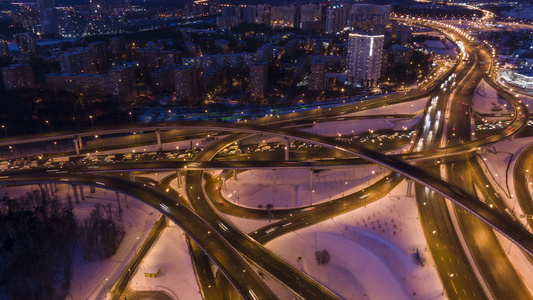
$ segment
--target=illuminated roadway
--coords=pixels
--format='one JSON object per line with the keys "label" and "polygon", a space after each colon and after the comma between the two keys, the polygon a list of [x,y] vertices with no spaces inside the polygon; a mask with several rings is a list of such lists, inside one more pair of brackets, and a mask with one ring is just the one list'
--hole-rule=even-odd
{"label": "illuminated roadway", "polygon": [[193,239],[217,265],[244,299],[276,299],[275,295],[254,270],[233,248],[231,244],[223,238],[206,222],[184,205],[178,203],[175,199],[164,193],[147,186],[118,178],[85,174],[81,175],[69,174],[45,175],[12,176],[0,179],[0,184],[16,185],[21,184],[33,184],[54,182],[60,184],[79,184],[112,190],[130,195],[148,204],[158,210],[177,224]]}
{"label": "illuminated roadway", "polygon": [[[317,136],[300,132],[296,132],[284,129],[276,129],[264,130],[255,126],[238,125],[233,125],[221,126],[220,124],[212,125],[207,125],[203,123],[194,128],[199,129],[217,130],[224,127],[227,131],[231,130],[247,132],[264,132],[283,137],[287,137],[317,144],[326,147],[331,147],[355,155],[363,157],[372,161],[388,167],[411,178],[416,181],[432,188],[444,196],[449,198],[480,218],[511,239],[520,246],[528,253],[532,255],[532,236],[520,226],[499,214],[489,207],[456,186],[448,184],[437,177],[425,171],[412,166],[403,162],[398,159],[388,157],[379,153],[348,144],[337,141],[331,138]],[[503,136],[516,132],[519,128],[511,126],[501,132]],[[465,146],[457,146],[458,148],[463,147],[465,151],[469,151],[476,147],[476,144],[472,143]],[[161,124],[161,127],[157,127],[153,130],[165,130],[169,127],[175,126],[179,124],[164,126],[168,124]],[[476,141],[481,145],[488,142],[495,142],[498,138],[490,139],[491,137],[482,142]],[[526,118],[523,114],[517,113],[515,117],[519,121]],[[200,177],[201,172],[192,172],[191,176],[196,176]],[[441,150],[439,155],[446,155],[448,150]],[[191,199],[195,200],[194,196],[201,197],[204,195],[197,194],[193,194]],[[240,288],[241,294],[247,289]],[[257,291],[261,290],[261,287],[257,287]],[[14,144],[7,141],[6,144]],[[148,130],[143,126],[143,130]],[[215,228],[219,231],[223,229]]]}

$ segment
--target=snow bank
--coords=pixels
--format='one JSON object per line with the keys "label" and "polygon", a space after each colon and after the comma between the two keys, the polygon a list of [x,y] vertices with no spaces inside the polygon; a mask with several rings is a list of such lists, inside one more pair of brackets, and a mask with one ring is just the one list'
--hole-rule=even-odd
{"label": "snow bank", "polygon": [[[184,233],[179,227],[172,222],[169,222],[169,226],[163,230],[160,237],[142,262],[138,270],[133,277],[130,285],[134,290],[143,291],[147,290],[162,291],[171,291],[171,295],[176,295],[181,299],[200,300],[202,299],[196,279]],[[156,278],[151,278],[143,276],[145,272],[151,272],[160,269],[160,275]]]}
{"label": "snow bank", "polygon": [[[387,196],[367,206],[283,236],[269,242],[266,246],[295,266],[329,287],[343,298],[349,299],[444,299],[442,286],[429,251],[425,250],[426,242],[418,218],[415,197],[405,197],[407,185],[404,181]],[[332,258],[327,265],[318,265],[315,256],[315,251],[327,249]],[[411,256],[415,249],[419,250],[422,256],[426,257],[428,262],[425,267],[417,265]],[[284,292],[274,289],[279,295]]]}
{"label": "snow bank", "polygon": [[472,109],[476,112],[483,114],[494,114],[498,113],[505,114],[514,112],[514,110],[510,103],[504,98],[499,96],[496,90],[489,85],[483,80],[482,80],[476,89],[473,96],[472,105]]}

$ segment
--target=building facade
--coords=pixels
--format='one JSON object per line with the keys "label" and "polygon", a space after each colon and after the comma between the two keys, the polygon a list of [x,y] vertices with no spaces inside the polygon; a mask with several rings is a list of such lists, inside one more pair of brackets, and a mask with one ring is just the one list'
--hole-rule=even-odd
{"label": "building facade", "polygon": [[250,66],[250,82],[251,96],[257,99],[265,97],[268,85],[268,63],[258,63]]}
{"label": "building facade", "polygon": [[347,51],[347,82],[356,87],[372,87],[377,85],[381,72],[381,67],[384,39],[384,35],[370,35],[354,33],[350,33],[349,36]]}
{"label": "building facade", "polygon": [[35,88],[35,81],[33,71],[30,64],[12,64],[1,69],[5,88],[8,89],[33,88]]}

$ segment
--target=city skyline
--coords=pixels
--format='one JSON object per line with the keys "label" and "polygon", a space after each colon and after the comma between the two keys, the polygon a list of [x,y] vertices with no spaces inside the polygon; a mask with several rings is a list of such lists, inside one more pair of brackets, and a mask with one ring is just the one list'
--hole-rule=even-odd
{"label": "city skyline", "polygon": [[0,22],[0,226],[0,299],[411,299],[533,299],[532,263],[533,249],[533,197],[529,172],[532,167],[533,142],[529,108],[533,103],[533,6],[520,3],[461,3],[454,1],[345,1],[238,4],[210,1],[191,1],[179,3],[95,0],[79,3],[39,0],[34,3],[1,3]]}

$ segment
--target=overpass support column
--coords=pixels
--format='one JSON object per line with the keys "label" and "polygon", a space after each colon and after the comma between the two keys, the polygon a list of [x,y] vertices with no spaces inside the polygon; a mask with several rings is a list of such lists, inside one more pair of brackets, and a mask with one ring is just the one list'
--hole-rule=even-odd
{"label": "overpass support column", "polygon": [[178,170],[176,170],[176,175],[178,188],[181,188],[181,180],[180,171]]}
{"label": "overpass support column", "polygon": [[135,179],[134,172],[129,172],[129,177],[130,181],[135,182]]}
{"label": "overpass support column", "polygon": [[291,141],[287,138],[285,138],[285,161],[288,161],[289,159],[290,142]]}
{"label": "overpass support column", "polygon": [[116,192],[117,201],[119,209],[120,210],[122,210],[122,208],[120,200],[119,194],[120,193]]}
{"label": "overpass support column", "polygon": [[162,149],[161,134],[160,130],[157,130],[155,131],[156,135],[157,143],[159,151],[163,150]]}
{"label": "overpass support column", "polygon": [[312,177],[313,175],[313,170],[311,167],[309,170],[309,188],[310,192],[312,191],[313,187]]}
{"label": "overpass support column", "polygon": [[237,171],[238,170],[234,169],[234,178],[236,182],[237,180]]}
{"label": "overpass support column", "polygon": [[129,208],[129,199],[127,195],[128,194],[124,194],[124,196],[126,208]]}
{"label": "overpass support column", "polygon": [[77,187],[76,185],[70,185],[72,186],[75,202],[77,204],[79,204],[80,203],[78,194]]}
{"label": "overpass support column", "polygon": [[75,145],[76,155],[79,156],[80,154],[80,148],[78,142],[80,141],[77,139],[73,139],[74,147]]}
{"label": "overpass support column", "polygon": [[51,197],[51,194],[52,196],[51,190],[48,189],[48,184],[44,183],[43,186],[44,184],[44,190],[45,190],[47,195],[49,196],[47,197]]}
{"label": "overpass support column", "polygon": [[83,186],[81,185],[77,186],[79,187],[80,197],[81,195],[81,200],[85,200],[84,192],[83,191]]}
{"label": "overpass support column", "polygon": [[271,170],[273,171],[272,182],[272,187],[274,193],[276,189],[276,182],[277,176],[276,169]]}
{"label": "overpass support column", "polygon": [[408,184],[406,195],[406,197],[412,197],[412,191],[413,181],[411,179],[407,178],[406,180]]}

